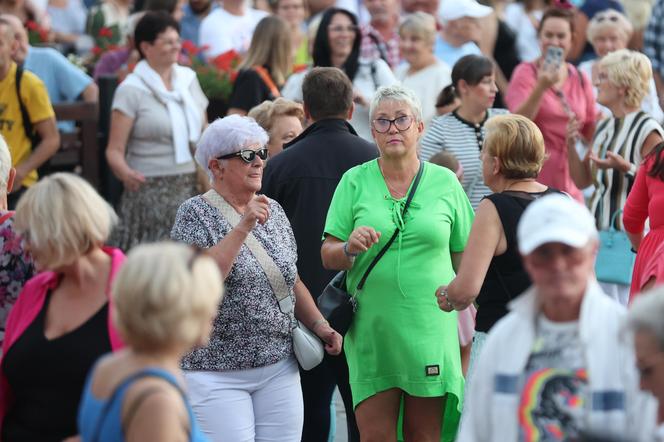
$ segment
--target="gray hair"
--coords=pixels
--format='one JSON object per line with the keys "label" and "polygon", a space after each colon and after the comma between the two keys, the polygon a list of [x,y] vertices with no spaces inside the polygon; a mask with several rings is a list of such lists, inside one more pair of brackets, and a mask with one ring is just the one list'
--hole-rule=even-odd
{"label": "gray hair", "polygon": [[408,32],[412,33],[421,37],[430,43],[434,43],[437,34],[435,18],[430,14],[418,10],[417,12],[407,15],[404,19],[399,28],[399,33]]}
{"label": "gray hair", "polygon": [[380,104],[385,101],[391,101],[405,103],[411,108],[413,115],[418,123],[422,121],[422,110],[419,98],[417,96],[413,91],[400,85],[397,84],[393,85],[379,87],[373,97],[370,107],[370,119],[373,119],[375,111]]}
{"label": "gray hair", "polygon": [[660,286],[639,296],[635,299],[629,310],[625,326],[627,330],[632,332],[643,331],[652,333],[657,340],[660,347],[664,352],[664,322],[661,317],[664,317],[664,286]]}
{"label": "gray hair", "polygon": [[2,135],[0,135],[0,197],[5,197],[8,191],[7,186],[9,178],[10,169],[12,168],[12,161],[10,152],[8,147]]}
{"label": "gray hair", "polygon": [[624,45],[626,46],[632,36],[634,29],[627,17],[620,12],[614,9],[606,9],[596,14],[589,22],[586,32],[587,41],[592,44],[595,38],[602,32],[606,30],[616,30],[622,35]]}
{"label": "gray hair", "polygon": [[196,161],[212,180],[213,176],[208,166],[209,160],[228,154],[236,152],[249,145],[257,143],[263,146],[268,143],[269,137],[265,130],[252,118],[236,115],[231,115],[226,117],[218,119],[208,126],[203,133],[197,145],[195,156]]}

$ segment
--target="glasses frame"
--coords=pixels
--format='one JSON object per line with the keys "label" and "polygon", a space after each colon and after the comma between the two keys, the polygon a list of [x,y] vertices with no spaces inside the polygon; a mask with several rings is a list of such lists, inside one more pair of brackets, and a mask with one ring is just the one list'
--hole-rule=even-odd
{"label": "glasses frame", "polygon": [[[377,118],[372,121],[372,127],[376,132],[381,134],[389,132],[392,125],[400,132],[405,132],[411,128],[415,120],[414,116],[408,115],[404,115],[393,119],[381,118]],[[383,131],[379,130],[376,126],[377,121],[389,122],[387,128]],[[404,128],[400,128],[398,123],[397,125],[397,120],[400,120],[407,117],[408,121],[408,125]]]}
{"label": "glasses frame", "polygon": [[219,160],[226,159],[230,159],[238,157],[242,159],[245,163],[250,164],[254,161],[257,155],[263,162],[269,157],[269,152],[267,147],[262,147],[258,150],[248,149],[241,149],[240,151],[229,154],[223,155],[215,158]]}

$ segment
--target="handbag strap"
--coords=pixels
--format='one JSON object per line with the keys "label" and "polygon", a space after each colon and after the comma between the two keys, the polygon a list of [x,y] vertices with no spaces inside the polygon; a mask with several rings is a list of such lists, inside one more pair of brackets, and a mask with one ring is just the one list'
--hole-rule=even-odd
{"label": "handbag strap", "polygon": [[[244,243],[260,264],[276,297],[281,311],[294,317],[294,303],[289,295],[290,293],[287,283],[282,273],[274,261],[269,255],[262,244],[258,240],[251,231],[247,236]],[[213,189],[209,189],[203,196],[206,200],[222,214],[233,228],[241,221],[241,217],[229,203]]]}
{"label": "handbag strap", "polygon": [[[372,261],[362,277],[357,287],[357,291],[361,291],[370,273],[378,262],[384,255],[398,236],[400,230],[398,226],[389,240]],[[409,207],[419,183],[423,172],[424,162],[420,161],[420,164],[418,172],[415,178],[402,211],[402,218],[405,218],[405,215]]]}

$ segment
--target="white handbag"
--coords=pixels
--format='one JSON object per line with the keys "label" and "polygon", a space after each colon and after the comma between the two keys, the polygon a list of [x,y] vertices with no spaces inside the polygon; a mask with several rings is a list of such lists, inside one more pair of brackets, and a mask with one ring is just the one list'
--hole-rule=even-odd
{"label": "white handbag", "polygon": [[[294,304],[290,295],[290,291],[282,273],[256,237],[251,232],[247,237],[244,244],[248,247],[263,269],[277,299],[281,312],[288,315],[294,325],[291,331],[295,356],[301,367],[305,370],[310,370],[322,362],[324,355],[324,349],[321,340],[311,331],[295,318],[294,311]],[[233,227],[239,223],[240,215],[213,189],[211,189],[202,196],[222,213],[226,219]]]}

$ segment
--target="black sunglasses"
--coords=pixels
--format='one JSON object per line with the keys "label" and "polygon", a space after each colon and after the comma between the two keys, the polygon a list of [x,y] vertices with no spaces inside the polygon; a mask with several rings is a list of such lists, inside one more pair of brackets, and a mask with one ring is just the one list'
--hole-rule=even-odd
{"label": "black sunglasses", "polygon": [[228,159],[232,158],[239,157],[247,163],[252,163],[257,155],[261,160],[266,160],[268,157],[268,148],[264,147],[257,150],[243,149],[238,152],[233,153],[217,157],[217,159]]}

